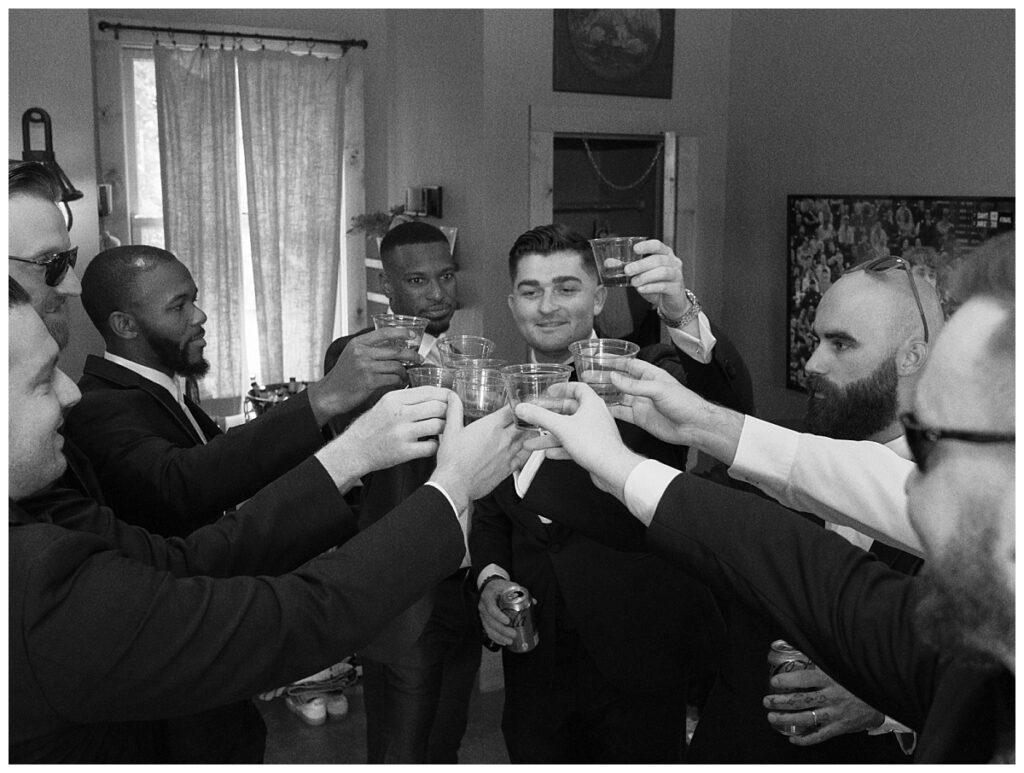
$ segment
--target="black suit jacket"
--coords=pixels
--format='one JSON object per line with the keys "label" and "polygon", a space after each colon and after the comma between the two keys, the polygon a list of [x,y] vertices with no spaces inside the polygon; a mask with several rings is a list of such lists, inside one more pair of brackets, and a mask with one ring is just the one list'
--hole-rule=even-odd
{"label": "black suit jacket", "polygon": [[986,762],[1008,742],[1012,745],[1014,721],[1014,677],[1005,668],[973,666],[924,644],[912,626],[919,585],[915,579],[892,570],[835,534],[815,527],[776,504],[688,475],[677,476],[663,495],[647,534],[647,546],[724,594],[729,593],[773,620],[786,638],[859,698],[919,732],[916,762]]}
{"label": "black suit jacket", "polygon": [[[359,529],[365,529],[377,522],[426,481],[434,471],[436,459],[429,457],[409,461],[391,468],[375,471],[364,477],[359,502]],[[388,663],[401,661],[421,635],[434,609],[436,590],[434,585],[422,587],[420,597],[410,606],[392,619],[380,634],[362,648],[359,653],[380,662]],[[361,413],[371,408],[388,389],[380,389],[353,412],[333,418],[329,424],[330,432],[339,435],[349,423]],[[347,345],[353,338],[371,330],[367,329],[333,341],[325,355],[324,374],[333,368]]]}
{"label": "black suit jacket", "polygon": [[433,487],[423,487],[387,518],[330,553],[320,553],[351,535],[355,520],[320,464],[311,458],[259,493],[237,511],[185,538],[166,539],[118,521],[109,510],[66,491],[53,491],[45,508],[31,511],[9,502],[9,595],[10,761],[15,762],[169,762],[160,719],[198,712],[242,700],[316,672],[365,643],[426,587],[453,572],[464,554],[463,534],[445,497]]}
{"label": "black suit jacket", "polygon": [[[524,499],[517,497],[511,477],[478,503],[469,540],[475,578],[492,563],[508,572],[512,581],[524,585],[539,602],[534,612],[541,643],[528,654],[503,654],[508,699],[522,705],[545,698],[543,690],[555,676],[555,644],[559,627],[574,629],[606,680],[623,691],[638,693],[677,689],[684,701],[686,681],[699,673],[703,676],[714,665],[713,644],[721,633],[721,620],[707,588],[676,571],[638,545],[636,552],[624,552],[592,538],[591,533],[630,535],[628,512],[615,498],[598,490],[583,469],[573,462],[543,462]],[[677,467],[685,467],[686,449],[661,442],[636,427],[618,423],[624,442],[636,451]],[[644,348],[639,356],[685,380],[674,347],[660,345]],[[555,522],[546,526],[537,518],[540,513]],[[664,614],[667,607],[679,613]]]}
{"label": "black suit jacket", "polygon": [[207,415],[185,398],[209,442],[203,444],[186,416],[166,390],[128,369],[100,357],[88,356],[80,386],[83,398],[67,415],[65,433],[84,451],[94,466],[107,501],[120,518],[166,536],[182,536],[214,520],[305,459],[324,442],[304,392],[299,394],[252,421],[223,433]]}

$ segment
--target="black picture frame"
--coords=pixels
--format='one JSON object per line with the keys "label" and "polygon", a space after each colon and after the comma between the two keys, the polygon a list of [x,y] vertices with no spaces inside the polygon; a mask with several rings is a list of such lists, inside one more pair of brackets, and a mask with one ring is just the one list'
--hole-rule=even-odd
{"label": "black picture frame", "polygon": [[887,255],[902,257],[913,265],[915,279],[931,282],[938,292],[947,316],[955,309],[948,291],[948,277],[961,261],[969,258],[969,251],[996,233],[1014,229],[1014,198],[901,195],[848,195],[794,194],[787,196],[787,348],[786,387],[806,392],[804,366],[814,349],[811,336],[814,314],[822,294],[846,269],[870,259]]}
{"label": "black picture frame", "polygon": [[674,53],[675,11],[662,9],[590,9],[586,10],[554,10],[553,87],[555,91],[589,93],[671,99]]}

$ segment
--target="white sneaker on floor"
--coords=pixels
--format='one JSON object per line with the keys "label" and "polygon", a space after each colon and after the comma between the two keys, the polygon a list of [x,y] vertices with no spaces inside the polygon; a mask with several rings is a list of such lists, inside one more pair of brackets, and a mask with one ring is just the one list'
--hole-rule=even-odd
{"label": "white sneaker on floor", "polygon": [[324,693],[323,697],[325,699],[327,715],[332,719],[340,719],[346,716],[349,710],[349,703],[347,698],[342,691]]}
{"label": "white sneaker on floor", "polygon": [[296,714],[304,722],[312,726],[322,725],[326,721],[327,715],[327,699],[321,694],[296,696],[292,695],[285,695],[285,703],[289,710]]}

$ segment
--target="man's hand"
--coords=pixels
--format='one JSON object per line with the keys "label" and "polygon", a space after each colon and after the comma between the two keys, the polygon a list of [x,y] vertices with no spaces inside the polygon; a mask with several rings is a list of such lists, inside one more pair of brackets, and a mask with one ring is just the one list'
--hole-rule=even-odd
{"label": "man's hand", "polygon": [[484,631],[491,640],[503,647],[513,642],[516,633],[515,629],[509,625],[509,618],[498,606],[497,600],[502,592],[515,584],[499,578],[493,579],[486,584],[481,592],[478,604],[478,610]]}
{"label": "man's hand", "polygon": [[807,733],[789,738],[790,742],[799,746],[811,746],[840,735],[874,729],[884,721],[884,715],[859,699],[818,668],[779,673],[771,679],[771,686],[781,692],[764,696],[763,705],[768,708],[767,721],[777,730],[784,725],[804,723],[810,729]]}
{"label": "man's hand", "polygon": [[441,436],[437,454],[437,465],[430,480],[441,486],[452,498],[460,513],[474,500],[484,496],[525,462],[528,455],[523,449],[523,434],[516,431],[511,409],[506,406],[464,427],[462,402],[455,393],[449,390],[436,390],[446,392],[448,398],[445,431]]}
{"label": "man's hand", "polygon": [[437,451],[438,445],[436,438],[445,428],[445,418],[450,390],[425,386],[412,389],[389,392],[378,403],[355,420],[343,434],[320,449],[316,455],[340,488],[349,487],[362,476],[372,471],[391,467],[414,458],[430,456]]}
{"label": "man's hand", "polygon": [[708,402],[678,382],[674,377],[655,365],[639,360],[622,360],[622,372],[611,373],[611,382],[625,394],[623,404],[610,407],[614,417],[636,425],[662,440],[679,445],[693,446],[728,464],[733,462],[744,419],[743,415]]}
{"label": "man's hand", "polygon": [[630,279],[630,284],[651,304],[660,308],[665,317],[674,318],[682,317],[691,305],[685,294],[686,286],[684,280],[681,261],[668,246],[655,238],[638,243],[633,250],[645,257],[625,265],[624,271]]}
{"label": "man's hand", "polygon": [[351,412],[368,400],[376,391],[396,389],[408,383],[405,367],[399,360],[414,357],[419,360],[419,355],[397,347],[393,343],[413,336],[412,332],[404,328],[389,328],[367,332],[354,338],[347,344],[333,368],[319,381],[308,387],[310,403],[318,424],[323,425],[334,416]]}
{"label": "man's hand", "polygon": [[573,383],[554,385],[551,389],[552,394],[561,393],[566,397],[566,408],[573,412],[569,415],[554,413],[536,404],[522,403],[516,407],[516,414],[522,419],[552,434],[531,437],[525,444],[526,451],[545,449],[550,458],[564,458],[566,454],[590,473],[596,486],[622,500],[624,483],[630,472],[643,458],[632,452],[623,444],[614,421],[603,401],[586,383]]}

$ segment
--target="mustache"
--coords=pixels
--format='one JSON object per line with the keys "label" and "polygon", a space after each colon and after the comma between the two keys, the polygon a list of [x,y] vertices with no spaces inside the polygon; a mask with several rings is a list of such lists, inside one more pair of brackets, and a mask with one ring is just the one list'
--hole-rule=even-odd
{"label": "mustache", "polygon": [[815,393],[833,394],[831,395],[842,394],[843,390],[839,387],[821,376],[813,375],[815,376],[808,376],[805,383],[806,389],[811,397]]}

